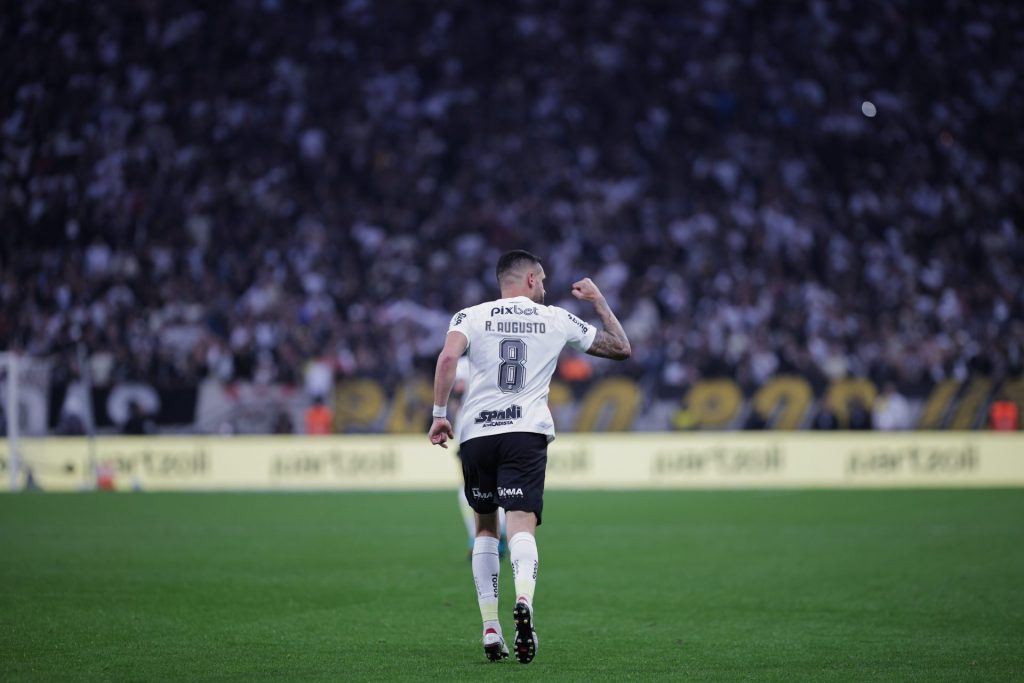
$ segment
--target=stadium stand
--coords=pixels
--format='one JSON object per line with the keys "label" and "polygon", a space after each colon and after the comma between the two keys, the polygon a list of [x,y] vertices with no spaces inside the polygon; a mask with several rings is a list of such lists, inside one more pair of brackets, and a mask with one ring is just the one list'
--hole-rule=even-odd
{"label": "stadium stand", "polygon": [[530,248],[547,262],[549,302],[575,309],[568,285],[580,275],[592,275],[624,318],[636,361],[621,367],[594,365],[593,380],[612,370],[626,372],[652,396],[675,396],[699,378],[730,376],[746,391],[781,373],[801,374],[818,390],[836,377],[863,377],[917,398],[941,380],[985,376],[997,382],[1024,374],[1024,183],[1020,69],[1024,62],[1024,7],[1004,2],[760,2],[634,3],[623,0],[579,2],[286,3],[273,0],[115,4],[27,0],[9,5],[0,18],[0,120],[0,348],[52,359],[55,384],[77,376],[76,346],[85,343],[97,386],[137,380],[162,387],[193,387],[203,380],[294,385],[366,376],[394,388],[413,375],[429,376],[451,312],[491,294],[495,256],[507,248]]}

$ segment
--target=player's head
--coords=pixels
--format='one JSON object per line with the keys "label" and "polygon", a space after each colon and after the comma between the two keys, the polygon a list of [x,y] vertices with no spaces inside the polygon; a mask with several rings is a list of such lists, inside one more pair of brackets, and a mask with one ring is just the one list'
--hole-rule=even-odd
{"label": "player's head", "polygon": [[539,258],[529,252],[522,250],[513,250],[502,255],[497,264],[496,273],[503,299],[515,296],[526,296],[536,303],[543,303],[545,296],[544,284],[545,275],[543,267]]}

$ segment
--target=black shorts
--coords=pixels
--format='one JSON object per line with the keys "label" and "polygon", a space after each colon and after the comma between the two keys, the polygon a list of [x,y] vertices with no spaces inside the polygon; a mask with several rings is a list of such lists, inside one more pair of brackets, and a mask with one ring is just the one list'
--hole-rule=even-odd
{"label": "black shorts", "polygon": [[526,511],[536,513],[538,527],[541,523],[548,440],[546,435],[532,432],[511,432],[479,437],[463,442],[460,446],[459,456],[462,462],[466,499],[477,514],[491,514],[500,506],[506,510]]}

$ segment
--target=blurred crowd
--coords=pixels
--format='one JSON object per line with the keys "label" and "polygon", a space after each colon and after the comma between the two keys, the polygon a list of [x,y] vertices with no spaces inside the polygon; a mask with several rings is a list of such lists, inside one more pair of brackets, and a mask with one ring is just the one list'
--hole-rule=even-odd
{"label": "blurred crowd", "polygon": [[336,378],[372,375],[392,387],[416,372],[428,377],[454,311],[496,295],[493,267],[502,250],[526,247],[546,262],[548,301],[589,316],[568,294],[571,282],[586,274],[602,287],[633,340],[634,361],[613,370],[632,374],[652,395],[675,396],[696,379],[727,375],[752,388],[778,372],[801,373],[818,387],[839,376],[866,376],[913,396],[944,378],[1020,376],[1024,343],[1024,138],[1019,114],[1024,110],[1024,5],[990,0],[772,2],[768,0],[633,3],[627,0],[374,2],[179,1],[125,3],[23,0],[0,14],[0,347],[58,358],[57,371],[72,376],[79,342],[91,352],[94,383],[138,379],[169,386],[206,378],[304,384],[318,394]]}

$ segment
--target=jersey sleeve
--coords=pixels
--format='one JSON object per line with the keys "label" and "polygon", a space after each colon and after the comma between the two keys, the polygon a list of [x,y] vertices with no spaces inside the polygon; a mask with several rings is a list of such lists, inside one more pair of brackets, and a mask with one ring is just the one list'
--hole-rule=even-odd
{"label": "jersey sleeve", "polygon": [[449,323],[448,334],[454,331],[462,333],[471,345],[472,341],[470,319],[471,312],[470,309],[463,309],[454,315]]}
{"label": "jersey sleeve", "polygon": [[559,307],[554,307],[556,312],[556,316],[561,322],[566,334],[566,344],[579,351],[585,352],[590,348],[596,336],[597,328],[581,320],[568,311]]}

